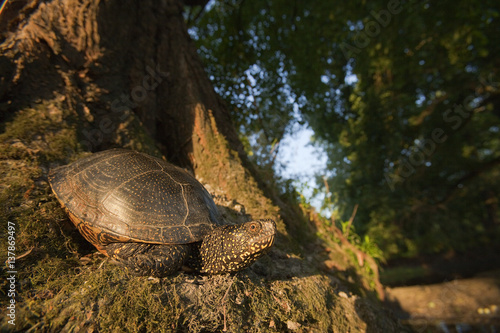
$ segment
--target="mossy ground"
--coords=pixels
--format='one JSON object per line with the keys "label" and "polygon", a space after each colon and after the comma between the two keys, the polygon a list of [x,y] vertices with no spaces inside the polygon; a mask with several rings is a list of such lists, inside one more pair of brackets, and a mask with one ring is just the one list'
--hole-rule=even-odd
{"label": "mossy ground", "polygon": [[[233,276],[200,277],[182,273],[162,279],[133,276],[100,254],[79,235],[52,194],[46,177],[50,168],[76,159],[86,154],[78,142],[78,121],[70,122],[71,117],[61,114],[64,107],[55,102],[44,102],[35,107],[17,112],[4,126],[0,135],[0,235],[1,239],[0,258],[5,263],[7,251],[7,221],[14,222],[16,229],[16,320],[15,331],[124,332],[221,331],[225,328],[232,332],[267,332],[278,331],[321,332],[388,332],[397,330],[397,324],[373,299],[353,294],[346,286],[346,281],[357,282],[350,277],[361,275],[343,250],[332,243],[329,252],[321,253],[320,240],[314,237],[314,233],[303,234],[304,245],[282,234],[275,248],[250,268]],[[2,269],[0,303],[4,309],[10,300],[7,294],[7,268]],[[12,330],[8,317],[2,315],[0,330]],[[324,268],[321,263],[326,259],[335,260],[338,269]],[[149,145],[139,139],[137,145]],[[137,130],[137,125],[131,125],[132,130]]]}

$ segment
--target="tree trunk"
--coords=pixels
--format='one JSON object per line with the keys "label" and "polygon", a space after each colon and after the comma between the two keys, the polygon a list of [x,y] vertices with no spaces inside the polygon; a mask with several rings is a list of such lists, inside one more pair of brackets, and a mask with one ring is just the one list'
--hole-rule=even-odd
{"label": "tree trunk", "polygon": [[[265,194],[243,151],[226,106],[215,93],[189,36],[182,16],[183,4],[177,0],[124,2],[91,0],[43,1],[10,2],[1,17],[2,43],[0,47],[0,103],[2,127],[0,146],[1,173],[6,181],[2,188],[2,219],[16,224],[18,239],[18,320],[15,327],[20,330],[35,327],[44,330],[92,329],[102,331],[121,329],[133,331],[162,329],[219,330],[228,326],[232,331],[247,330],[259,331],[307,328],[336,331],[369,329],[391,331],[398,326],[373,302],[364,298],[338,296],[336,272],[327,267],[322,273],[309,262],[320,265],[335,256],[340,270],[364,280],[361,271],[334,241],[327,245],[315,237],[316,227],[296,208],[281,204],[281,208]],[[190,169],[219,196],[219,204],[229,206],[225,215],[239,221],[251,218],[275,218],[278,223],[279,237],[272,253],[233,280],[227,277],[213,277],[201,284],[194,284],[183,274],[160,281],[128,276],[111,265],[105,264],[71,228],[66,228],[67,219],[51,194],[46,179],[49,168],[75,159],[86,151],[94,152],[112,147],[125,147],[164,157],[171,162]],[[323,252],[306,256],[310,261],[302,260],[304,251]],[[357,289],[363,295],[367,290],[362,286]]]}

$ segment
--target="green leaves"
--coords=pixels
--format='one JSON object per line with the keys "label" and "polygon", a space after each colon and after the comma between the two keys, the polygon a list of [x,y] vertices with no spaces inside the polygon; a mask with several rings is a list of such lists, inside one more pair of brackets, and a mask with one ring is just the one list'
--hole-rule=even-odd
{"label": "green leaves", "polygon": [[[495,1],[400,1],[372,1],[368,3],[333,3],[321,1],[295,2],[258,0],[254,1],[218,1],[201,19],[193,33],[214,83],[220,93],[233,108],[233,118],[240,129],[242,140],[255,161],[261,165],[273,166],[276,148],[297,119],[308,123],[315,133],[315,144],[323,147],[329,156],[328,168],[321,176],[328,175],[332,204],[344,220],[358,203],[357,231],[369,235],[369,242],[380,242],[387,253],[410,253],[463,248],[494,240],[500,218],[498,203],[500,185],[499,162],[500,102],[499,65],[500,43],[499,4]],[[385,227],[395,238],[393,243],[381,232]]]}

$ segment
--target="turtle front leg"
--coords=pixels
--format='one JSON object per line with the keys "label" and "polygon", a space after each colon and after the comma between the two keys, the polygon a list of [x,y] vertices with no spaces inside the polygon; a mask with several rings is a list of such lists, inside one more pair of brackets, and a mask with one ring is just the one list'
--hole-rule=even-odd
{"label": "turtle front leg", "polygon": [[109,257],[113,258],[128,269],[132,273],[139,275],[150,275],[158,277],[163,277],[174,273],[179,270],[185,261],[188,255],[189,247],[183,244],[173,245],[165,245],[138,243],[112,243],[102,247]]}

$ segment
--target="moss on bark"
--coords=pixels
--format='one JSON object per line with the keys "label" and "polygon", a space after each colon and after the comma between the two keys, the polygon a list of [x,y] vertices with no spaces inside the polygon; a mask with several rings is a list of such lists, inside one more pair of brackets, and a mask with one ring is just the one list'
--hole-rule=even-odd
{"label": "moss on bark", "polygon": [[[128,275],[123,269],[96,252],[75,230],[51,193],[47,180],[48,169],[62,160],[67,162],[85,154],[77,139],[78,126],[62,120],[70,118],[55,101],[46,101],[37,107],[19,111],[11,121],[6,123],[5,130],[0,136],[0,171],[3,181],[0,202],[2,221],[12,221],[16,224],[17,282],[18,287],[16,328],[20,330],[31,328],[44,331],[96,330],[105,332],[122,331],[219,331],[225,327],[233,332],[308,331],[335,332],[377,330],[394,331],[397,325],[373,300],[352,294],[338,276],[348,271],[351,260],[339,246],[334,252],[337,257],[336,261],[345,271],[326,273],[314,266],[322,261],[321,254],[295,254],[289,251],[289,240],[283,234],[276,248],[249,269],[234,276],[201,277],[182,274],[160,280]],[[228,174],[226,182],[234,182],[233,193],[245,203],[254,201],[246,199],[238,178]],[[149,143],[139,139],[145,134],[137,133],[136,148]],[[254,204],[254,214],[265,214],[270,210],[261,210]],[[3,307],[9,300],[4,293],[1,298]],[[2,237],[6,237],[6,224],[2,223]],[[1,328],[10,328],[4,316]],[[312,244],[297,244],[299,248],[310,248]],[[1,253],[7,253],[6,244],[2,242]],[[1,281],[3,291],[7,282],[4,275]],[[224,163],[240,163],[233,155],[233,161]],[[317,249],[321,249],[320,241],[316,240]],[[254,187],[249,193],[260,193]],[[246,179],[252,179],[241,171]],[[225,147],[219,142],[217,147]]]}
{"label": "moss on bark", "polygon": [[[138,34],[134,27],[120,25],[125,21],[136,22],[140,31],[151,29],[143,20],[151,16],[152,27],[166,17],[166,25],[172,29],[183,29],[181,6],[177,1],[171,0],[157,5],[147,1],[139,3],[135,11],[114,1],[103,3],[92,1],[60,1],[34,2],[24,10],[22,22],[12,27],[13,33],[0,44],[3,56],[0,66],[1,76],[5,78],[0,87],[0,109],[3,123],[0,129],[0,229],[1,233],[0,258],[5,263],[7,251],[7,221],[14,223],[16,230],[16,330],[53,331],[147,332],[152,331],[219,331],[225,329],[234,332],[304,331],[332,332],[399,331],[397,322],[369,295],[373,292],[362,269],[334,237],[318,237],[315,233],[325,233],[315,217],[290,204],[279,200],[260,186],[245,158],[225,109],[213,91],[185,31],[167,32],[176,36],[166,40]],[[219,206],[226,218],[241,222],[252,218],[273,217],[278,221],[279,236],[272,251],[249,268],[233,276],[200,277],[182,273],[162,279],[131,276],[100,254],[75,230],[50,190],[47,177],[50,168],[73,161],[85,154],[111,147],[126,147],[159,156],[164,155],[183,166],[191,166],[197,177],[212,188]],[[135,57],[131,60],[123,56],[127,39],[132,35],[160,65],[162,73],[176,73],[175,79],[165,74],[157,89],[148,90],[148,105],[119,104],[144,88],[145,77],[151,74],[150,60]],[[0,287],[4,292],[8,285],[7,268],[3,268]],[[5,308],[11,299],[5,292],[0,294],[0,305]],[[8,317],[2,316],[0,329],[9,329]],[[118,46],[114,49],[109,37],[114,35]],[[176,61],[185,62],[181,69],[175,67]]]}

